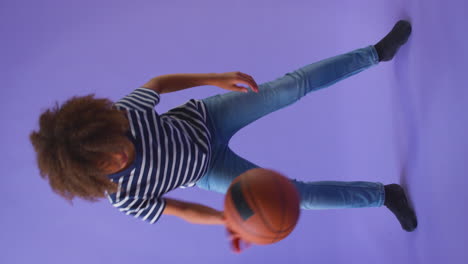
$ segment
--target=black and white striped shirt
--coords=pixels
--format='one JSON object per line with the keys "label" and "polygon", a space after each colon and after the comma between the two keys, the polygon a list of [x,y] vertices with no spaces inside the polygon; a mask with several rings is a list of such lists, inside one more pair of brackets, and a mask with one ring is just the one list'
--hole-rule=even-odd
{"label": "black and white striped shirt", "polygon": [[130,126],[128,136],[135,146],[135,159],[132,165],[123,171],[107,176],[114,182],[118,183],[118,193],[107,194],[109,201],[122,212],[144,220],[153,224],[159,219],[166,205],[163,195],[176,188],[183,186],[193,186],[207,171],[211,154],[211,135],[206,125],[207,119],[206,107],[202,101],[193,99],[182,105],[171,110],[164,114],[160,115],[153,108],[159,103],[160,97],[158,93],[146,88],[139,88],[115,103],[115,108],[126,110]]}

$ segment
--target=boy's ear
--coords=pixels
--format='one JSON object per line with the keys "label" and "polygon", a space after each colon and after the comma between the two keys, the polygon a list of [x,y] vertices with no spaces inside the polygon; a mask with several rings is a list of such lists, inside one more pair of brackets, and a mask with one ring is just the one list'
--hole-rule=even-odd
{"label": "boy's ear", "polygon": [[98,169],[106,173],[110,173],[108,174],[114,173],[113,168],[113,162],[107,159],[111,158],[111,156],[109,156],[105,159],[103,159],[96,162],[96,165]]}
{"label": "boy's ear", "polygon": [[96,162],[96,167],[101,170],[106,170],[104,169],[108,166],[108,162],[104,160],[100,160]]}

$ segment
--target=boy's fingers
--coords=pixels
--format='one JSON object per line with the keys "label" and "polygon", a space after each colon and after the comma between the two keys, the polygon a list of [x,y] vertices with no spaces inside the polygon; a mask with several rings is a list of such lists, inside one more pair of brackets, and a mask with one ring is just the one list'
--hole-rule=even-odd
{"label": "boy's fingers", "polygon": [[248,81],[250,85],[248,86],[251,86],[254,91],[258,92],[258,85],[252,76],[242,73],[241,73],[244,78]]}
{"label": "boy's fingers", "polygon": [[240,239],[238,238],[234,238],[232,241],[232,248],[235,253],[239,253],[241,252],[240,245]]}
{"label": "boy's fingers", "polygon": [[254,80],[250,77],[247,77],[243,75],[238,79],[239,82],[244,84],[252,88],[253,91],[258,92],[258,86]]}
{"label": "boy's fingers", "polygon": [[237,91],[247,93],[248,91],[248,89],[242,86],[236,85],[234,85],[234,86],[236,90]]}
{"label": "boy's fingers", "polygon": [[252,91],[256,91],[257,89],[255,86],[255,84],[253,84],[249,81],[242,79],[243,80],[239,80],[239,82],[246,85],[252,89]]}

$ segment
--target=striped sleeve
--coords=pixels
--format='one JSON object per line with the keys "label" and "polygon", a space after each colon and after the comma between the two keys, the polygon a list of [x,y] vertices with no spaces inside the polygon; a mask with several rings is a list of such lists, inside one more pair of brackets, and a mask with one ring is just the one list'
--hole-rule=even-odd
{"label": "striped sleeve", "polygon": [[144,111],[150,109],[152,110],[159,103],[160,99],[160,95],[156,91],[146,88],[141,87],[134,90],[133,92],[121,99],[116,102],[115,105],[126,109],[130,109]]}
{"label": "striped sleeve", "polygon": [[130,215],[148,222],[152,225],[158,221],[164,210],[166,205],[166,202],[164,198],[147,198],[149,199],[136,198],[132,199],[126,198],[120,202],[113,205],[119,208],[120,211],[128,215]]}

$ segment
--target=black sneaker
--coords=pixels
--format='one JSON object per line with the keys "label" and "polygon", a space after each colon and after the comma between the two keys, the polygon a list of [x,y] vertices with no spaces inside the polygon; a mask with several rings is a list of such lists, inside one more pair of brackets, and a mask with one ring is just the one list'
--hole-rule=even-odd
{"label": "black sneaker", "polygon": [[379,57],[379,61],[391,61],[401,46],[406,43],[411,33],[412,29],[410,22],[403,20],[401,20],[396,23],[391,31],[381,40],[374,46],[377,51]]}
{"label": "black sneaker", "polygon": [[385,190],[385,200],[384,204],[397,218],[401,225],[403,229],[409,232],[414,231],[417,226],[417,219],[414,211],[409,205],[404,189],[400,185],[396,184],[390,184],[384,186]]}

